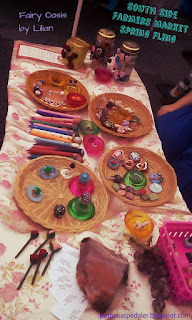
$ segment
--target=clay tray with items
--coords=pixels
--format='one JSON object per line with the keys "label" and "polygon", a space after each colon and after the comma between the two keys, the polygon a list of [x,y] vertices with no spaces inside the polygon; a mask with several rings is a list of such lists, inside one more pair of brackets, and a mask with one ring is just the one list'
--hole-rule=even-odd
{"label": "clay tray with items", "polygon": [[101,129],[113,135],[128,138],[133,138],[142,136],[146,134],[152,130],[153,120],[151,115],[147,108],[139,101],[129,96],[117,93],[106,93],[97,96],[91,101],[88,107],[90,117],[93,122]]}
{"label": "clay tray with items", "polygon": [[[94,173],[90,169],[76,161],[63,157],[57,156],[42,156],[42,157],[32,160],[20,169],[16,177],[14,187],[14,195],[16,202],[26,215],[30,217],[34,221],[49,229],[52,229],[59,232],[63,231],[71,233],[74,232],[81,232],[92,228],[104,219],[108,205],[108,196],[104,186]],[[70,190],[69,185],[70,179],[62,172],[69,168],[72,163],[75,165],[73,176],[77,176],[83,173],[87,173],[94,185],[94,191],[91,198],[95,208],[95,214],[91,219],[84,221],[80,221],[74,218],[68,211],[68,203],[76,197]],[[64,215],[59,218],[54,215],[54,210],[57,205],[61,205],[65,207],[66,211]],[[31,199],[34,189],[38,192],[39,203],[35,198]],[[47,171],[42,169],[48,167]],[[48,171],[50,167],[52,171]],[[31,186],[33,189],[30,190]]]}
{"label": "clay tray with items", "polygon": [[137,206],[156,206],[165,203],[174,196],[177,186],[177,181],[175,173],[172,167],[166,161],[156,154],[146,149],[128,146],[118,146],[105,153],[100,164],[100,175],[105,185],[115,196],[128,203]]}
{"label": "clay tray with items", "polygon": [[50,109],[61,111],[75,111],[80,110],[86,107],[89,103],[89,94],[85,87],[78,81],[74,78],[64,73],[52,70],[41,70],[31,74],[27,77],[26,84],[27,89],[29,93],[37,102]]}

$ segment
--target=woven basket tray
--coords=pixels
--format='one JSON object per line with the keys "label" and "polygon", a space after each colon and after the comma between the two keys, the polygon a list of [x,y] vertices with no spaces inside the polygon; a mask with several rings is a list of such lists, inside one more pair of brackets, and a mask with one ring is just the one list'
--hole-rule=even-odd
{"label": "woven basket tray", "polygon": [[40,98],[35,95],[33,91],[34,85],[38,83],[38,81],[43,80],[45,81],[45,86],[46,84],[53,87],[51,88],[54,90],[61,90],[61,88],[55,86],[50,80],[53,76],[57,77],[60,82],[65,81],[67,84],[70,79],[74,81],[76,79],[64,73],[52,70],[40,70],[29,75],[26,80],[26,86],[29,93],[37,102],[46,107],[53,110],[61,112],[62,111],[76,111],[80,110],[84,108],[89,104],[89,100],[90,100],[89,94],[85,87],[78,81],[78,85],[80,92],[86,99],[86,103],[79,107],[73,107],[68,104],[64,106],[60,105],[59,107],[53,106],[46,102],[41,100]]}
{"label": "woven basket tray", "polygon": [[[96,96],[92,101],[91,101],[88,107],[89,114],[91,118],[91,119],[98,127],[104,131],[117,136],[128,138],[134,138],[146,135],[148,133],[149,133],[152,128],[153,124],[153,120],[151,115],[147,108],[139,101],[129,96],[118,93],[107,93]],[[139,127],[134,131],[126,133],[121,133],[115,132],[103,126],[102,125],[100,121],[96,116],[97,111],[96,106],[102,98],[105,98],[108,102],[111,98],[116,101],[118,101],[119,100],[133,111],[133,115],[137,116],[141,119],[141,123],[137,126]]]}
{"label": "woven basket tray", "polygon": [[[16,177],[14,187],[14,194],[17,204],[24,212],[28,216],[34,221],[49,229],[52,229],[56,231],[73,232],[81,232],[92,228],[104,219],[108,205],[108,195],[102,183],[90,169],[80,163],[64,157],[56,156],[42,156],[42,157],[32,160],[21,168]],[[67,208],[67,205],[70,200],[75,197],[71,192],[68,186],[69,184],[69,180],[65,180],[59,172],[57,177],[53,179],[44,179],[39,176],[38,170],[45,165],[50,166],[55,166],[59,171],[65,168],[69,168],[70,163],[75,162],[75,171],[74,176],[81,174],[82,172],[86,172],[90,175],[90,179],[93,181],[95,189],[92,198],[95,208],[95,214],[92,219],[85,221],[81,221],[77,220],[70,215]],[[38,203],[31,201],[26,194],[26,188],[32,184],[37,186],[42,190],[43,196],[43,200]],[[63,204],[66,208],[66,212],[64,216],[60,218],[56,218],[54,215],[54,209],[57,204]]]}
{"label": "woven basket tray", "polygon": [[[101,161],[100,166],[100,174],[103,181],[105,185],[115,196],[128,203],[137,206],[155,206],[160,205],[167,202],[171,198],[173,197],[176,191],[177,185],[177,181],[175,173],[172,167],[168,164],[166,160],[163,159],[159,156],[151,151],[141,148],[126,146],[120,146],[112,149],[104,155]],[[162,192],[158,194],[158,199],[154,201],[143,201],[140,197],[135,195],[133,200],[130,200],[125,197],[120,195],[115,191],[112,188],[113,181],[109,180],[108,177],[119,174],[122,178],[127,171],[124,167],[120,165],[118,169],[114,170],[110,169],[108,165],[107,166],[108,161],[112,156],[115,150],[120,150],[124,151],[125,159],[128,159],[131,152],[134,151],[138,152],[143,160],[148,162],[148,169],[145,173],[147,180],[147,184],[145,188],[147,192],[147,194],[151,193],[149,186],[151,183],[149,179],[150,174],[157,172],[157,173],[161,174],[164,180],[161,184],[162,188],[163,188]]]}

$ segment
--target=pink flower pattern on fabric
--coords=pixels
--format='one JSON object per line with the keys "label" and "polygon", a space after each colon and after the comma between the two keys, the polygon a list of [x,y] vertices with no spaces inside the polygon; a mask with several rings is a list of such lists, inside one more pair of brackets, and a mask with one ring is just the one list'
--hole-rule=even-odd
{"label": "pink flower pattern on fabric", "polygon": [[15,140],[19,141],[20,140],[20,136],[17,134],[13,134],[12,136]]}
{"label": "pink flower pattern on fabric", "polygon": [[5,284],[5,286],[6,287],[2,288],[1,289],[0,295],[2,292],[2,297],[4,302],[7,303],[8,303],[14,300],[16,296],[17,298],[18,296],[18,294],[17,287],[12,283],[8,284]]}
{"label": "pink flower pattern on fabric", "polygon": [[30,75],[30,72],[26,70],[23,72],[24,77],[25,76],[26,77]]}
{"label": "pink flower pattern on fabric", "polygon": [[20,272],[14,272],[12,276],[12,279],[15,284],[19,284],[22,279],[24,275],[24,273]]}
{"label": "pink flower pattern on fabric", "polygon": [[9,160],[9,156],[7,154],[3,153],[1,154],[0,155],[0,160],[5,161]]}
{"label": "pink flower pattern on fabric", "polygon": [[[20,167],[21,167],[26,163],[27,159],[23,156],[24,157],[19,156],[17,157],[15,157],[15,159],[17,162],[19,166]],[[26,156],[27,158],[27,155]]]}
{"label": "pink flower pattern on fabric", "polygon": [[0,183],[5,189],[10,189],[11,187],[11,185],[9,181],[7,180],[2,180]]}
{"label": "pink flower pattern on fabric", "polygon": [[14,121],[18,121],[19,120],[19,116],[18,113],[14,112],[13,114],[12,112],[12,118]]}
{"label": "pink flower pattern on fabric", "polygon": [[15,221],[20,221],[24,220],[25,215],[19,210],[14,210],[10,212],[11,216],[13,217]]}
{"label": "pink flower pattern on fabric", "polygon": [[6,246],[2,243],[0,243],[0,256],[4,255],[4,254],[6,250]]}

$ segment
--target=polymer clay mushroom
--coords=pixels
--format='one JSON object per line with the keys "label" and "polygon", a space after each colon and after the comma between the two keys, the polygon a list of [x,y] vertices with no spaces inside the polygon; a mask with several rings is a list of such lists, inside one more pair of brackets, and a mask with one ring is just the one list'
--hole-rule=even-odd
{"label": "polymer clay mushroom", "polygon": [[51,179],[56,178],[58,174],[58,169],[57,171],[56,167],[50,166],[44,166],[39,169],[39,174],[41,178],[46,179]]}
{"label": "polymer clay mushroom", "polygon": [[43,197],[43,194],[40,188],[34,185],[29,185],[27,188],[26,192],[29,199],[34,202],[38,202],[42,201]]}

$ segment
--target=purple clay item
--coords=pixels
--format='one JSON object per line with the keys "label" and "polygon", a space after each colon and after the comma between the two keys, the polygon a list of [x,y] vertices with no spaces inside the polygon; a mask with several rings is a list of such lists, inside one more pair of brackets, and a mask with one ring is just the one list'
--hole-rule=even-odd
{"label": "purple clay item", "polygon": [[126,186],[126,189],[124,189],[128,192],[133,193],[134,191],[133,187],[129,186]]}
{"label": "purple clay item", "polygon": [[97,80],[101,82],[109,82],[112,78],[113,75],[112,74],[110,71],[104,68],[99,68],[95,70],[95,75]]}
{"label": "purple clay item", "polygon": [[82,173],[78,176],[76,176],[70,180],[69,185],[70,191],[75,195],[79,197],[80,196],[84,193],[88,193],[93,194],[94,190],[94,185],[92,181],[90,179],[89,174],[85,173]]}
{"label": "purple clay item", "polygon": [[64,215],[66,211],[66,208],[61,204],[57,204],[59,205],[56,205],[54,209],[54,213],[55,217],[60,218],[63,216],[64,216]]}
{"label": "purple clay item", "polygon": [[102,139],[96,135],[86,135],[83,140],[83,143],[86,151],[88,155],[88,156],[93,157],[97,159],[98,158],[102,155],[104,150],[105,144],[103,140],[104,139]]}
{"label": "purple clay item", "polygon": [[123,127],[128,126],[130,125],[130,121],[124,120],[123,119],[122,125]]}
{"label": "purple clay item", "polygon": [[152,173],[149,178],[152,184],[153,183],[158,183],[159,184],[163,182],[163,176],[162,178],[161,174],[157,173]]}

